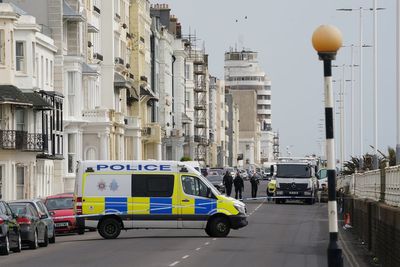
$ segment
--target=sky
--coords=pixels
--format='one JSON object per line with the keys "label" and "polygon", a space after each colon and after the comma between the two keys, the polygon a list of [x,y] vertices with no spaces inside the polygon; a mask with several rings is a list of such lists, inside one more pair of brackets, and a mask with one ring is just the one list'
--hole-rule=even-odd
{"label": "sky", "polygon": [[[224,53],[231,48],[248,49],[259,52],[260,64],[272,81],[272,129],[279,132],[281,155],[303,156],[307,154],[321,154],[323,151],[319,142],[325,138],[324,126],[323,67],[311,43],[312,32],[321,24],[331,24],[339,28],[343,35],[343,44],[347,46],[359,44],[359,11],[349,12],[340,12],[335,9],[342,8],[373,8],[373,0],[362,1],[357,0],[190,0],[167,0],[163,2],[151,2],[169,4],[172,14],[176,15],[182,24],[184,34],[196,33],[200,45],[204,44],[209,57],[209,66],[211,74],[223,79]],[[388,145],[396,148],[396,0],[378,0],[378,7],[386,8],[378,13],[378,148],[386,153]],[[363,83],[364,125],[363,130],[364,152],[373,152],[369,145],[373,145],[373,52],[373,48],[363,48]],[[355,154],[360,154],[359,68],[355,67],[354,72],[355,118],[354,127],[355,136],[354,149]],[[344,91],[346,124],[344,138],[346,159],[351,153],[351,127],[350,123],[351,113],[350,82],[346,81]],[[373,15],[371,11],[365,11],[363,15],[363,23],[364,45],[373,45]],[[338,53],[336,61],[332,63],[338,65],[351,65],[351,48],[343,47]],[[342,80],[342,68],[333,68],[333,80]],[[336,114],[335,127],[335,142],[339,145],[339,118]],[[334,92],[337,98],[341,82],[334,82]],[[355,64],[359,64],[359,52],[357,47],[354,51]],[[345,67],[345,80],[350,80],[350,67]],[[335,155],[339,158],[339,149]]]}

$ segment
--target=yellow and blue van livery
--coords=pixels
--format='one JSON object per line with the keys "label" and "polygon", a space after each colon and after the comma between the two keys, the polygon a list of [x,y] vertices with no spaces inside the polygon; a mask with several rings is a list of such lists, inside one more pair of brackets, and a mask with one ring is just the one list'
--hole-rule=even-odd
{"label": "yellow and blue van livery", "polygon": [[75,186],[75,211],[78,217],[83,220],[86,227],[96,227],[101,235],[106,239],[117,238],[122,229],[204,229],[209,236],[218,237],[224,237],[228,235],[231,229],[238,229],[248,225],[245,204],[232,198],[222,195],[213,185],[191,166],[182,162],[164,161],[84,161],[78,164]]}

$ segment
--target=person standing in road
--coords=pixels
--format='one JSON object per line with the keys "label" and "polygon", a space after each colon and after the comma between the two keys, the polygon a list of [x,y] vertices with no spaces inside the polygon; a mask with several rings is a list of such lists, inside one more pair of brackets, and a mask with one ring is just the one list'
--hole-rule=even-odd
{"label": "person standing in road", "polygon": [[250,180],[251,186],[251,190],[252,198],[256,198],[257,196],[258,187],[259,183],[259,178],[258,180],[257,173],[255,172],[253,172],[251,177]]}
{"label": "person standing in road", "polygon": [[235,198],[238,199],[242,199],[242,192],[244,189],[244,184],[243,180],[240,175],[239,171],[238,171],[233,182],[234,183],[235,191]]}
{"label": "person standing in road", "polygon": [[226,172],[223,178],[223,183],[225,187],[226,191],[226,194],[229,198],[231,195],[232,188],[233,182],[233,178],[230,173],[231,172],[227,171]]}

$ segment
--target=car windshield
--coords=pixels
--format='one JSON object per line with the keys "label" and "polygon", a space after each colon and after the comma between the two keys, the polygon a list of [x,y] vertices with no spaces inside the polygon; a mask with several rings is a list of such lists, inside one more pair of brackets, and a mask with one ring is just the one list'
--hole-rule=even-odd
{"label": "car windshield", "polygon": [[206,178],[211,182],[222,182],[222,180],[223,180],[221,176],[217,175],[211,175],[210,177],[210,175]]}
{"label": "car windshield", "polygon": [[295,164],[279,164],[281,165],[277,165],[277,172],[276,177],[287,178],[307,178],[311,177],[311,168],[309,165]]}
{"label": "car windshield", "polygon": [[47,199],[46,203],[45,203],[47,208],[49,211],[54,210],[60,210],[69,209],[73,209],[73,199],[71,198],[55,198],[51,199]]}

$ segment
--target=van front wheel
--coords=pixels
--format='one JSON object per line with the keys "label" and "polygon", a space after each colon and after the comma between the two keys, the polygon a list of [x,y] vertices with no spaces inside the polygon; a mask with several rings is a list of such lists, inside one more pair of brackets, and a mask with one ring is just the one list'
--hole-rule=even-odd
{"label": "van front wheel", "polygon": [[229,234],[230,230],[230,225],[228,219],[223,217],[215,217],[209,222],[207,234],[209,231],[209,235],[212,237],[225,237]]}
{"label": "van front wheel", "polygon": [[121,230],[121,225],[119,221],[114,218],[107,218],[103,220],[102,220],[99,225],[98,227],[98,231],[101,236],[106,239],[113,239],[117,238],[120,234]]}

